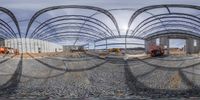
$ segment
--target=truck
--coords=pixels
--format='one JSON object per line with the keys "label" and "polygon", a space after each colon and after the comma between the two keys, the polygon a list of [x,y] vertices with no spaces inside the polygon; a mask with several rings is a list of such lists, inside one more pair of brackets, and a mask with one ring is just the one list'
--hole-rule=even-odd
{"label": "truck", "polygon": [[150,53],[151,57],[162,56],[164,55],[164,50],[162,46],[160,46],[152,44],[152,45],[149,46],[149,51],[148,52]]}

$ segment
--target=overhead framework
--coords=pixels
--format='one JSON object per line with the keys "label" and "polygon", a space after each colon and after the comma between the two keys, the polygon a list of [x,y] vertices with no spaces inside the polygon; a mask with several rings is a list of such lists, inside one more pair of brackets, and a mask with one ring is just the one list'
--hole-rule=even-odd
{"label": "overhead framework", "polygon": [[[3,18],[0,19],[0,38],[4,39],[13,38],[19,38],[17,37],[21,38],[21,34],[19,25],[17,20],[14,14],[9,10],[5,8],[1,7],[0,8],[0,13],[1,11],[3,15],[4,14],[8,16],[9,18],[10,16],[10,19],[14,22],[15,26],[13,26],[9,25],[6,21],[5,22]],[[14,27],[16,28],[14,31]]]}
{"label": "overhead framework", "polygon": [[104,14],[110,18],[114,24],[120,36],[120,34],[119,27],[116,20],[112,14],[106,10],[101,8],[89,6],[85,6],[75,5],[69,5],[67,6],[59,6],[49,7],[41,10],[35,13],[31,19],[28,25],[28,27],[26,33],[26,37],[27,37],[29,30],[32,24],[37,17],[42,14],[49,11],[60,9],[67,9],[71,8],[84,9],[92,10],[100,12]]}
{"label": "overhead framework", "polygon": [[[57,42],[71,38],[75,39],[73,45],[76,45],[77,41],[84,41],[88,44],[92,42],[95,43],[101,41],[105,41],[105,43],[95,45],[100,46],[121,45],[125,45],[125,48],[127,48],[127,45],[144,45],[144,43],[131,43],[126,40],[131,39],[135,39],[144,40],[152,36],[162,34],[176,33],[189,34],[195,36],[200,37],[200,19],[198,15],[200,14],[200,7],[195,5],[171,4],[165,4],[163,5],[154,5],[141,8],[131,13],[130,19],[127,23],[128,27],[124,34],[120,29],[119,23],[114,15],[111,11],[123,11],[123,12],[136,10],[131,8],[113,9],[107,10],[102,8],[90,6],[74,5],[69,5],[55,6],[42,9],[38,11],[31,17],[29,22],[27,26],[27,29],[24,36],[21,35],[20,28],[17,20],[15,16],[12,12],[5,8],[0,8],[0,12],[1,11],[6,14],[11,18],[15,25],[15,26],[11,25],[7,22],[0,18],[0,37],[4,39],[21,38],[27,38],[36,39],[53,42],[57,43]],[[50,12],[55,12],[57,11],[62,11],[63,13],[59,13],[58,15],[50,16],[42,19],[41,17]],[[121,38],[125,42],[117,43],[108,43],[109,39]],[[73,14],[63,12],[65,9],[67,11],[72,9],[76,9]],[[85,12],[94,12],[92,13],[86,13],[84,14],[77,11],[79,10],[85,10]],[[107,23],[108,20],[112,23]],[[103,15],[105,17],[98,17]]]}
{"label": "overhead framework", "polygon": [[[199,30],[197,27],[199,27],[200,23],[200,18],[197,16],[196,16],[200,11],[200,6],[188,5],[183,5],[171,4],[169,5],[157,5],[149,6],[142,8],[138,10],[133,14],[132,15],[128,23],[128,28],[126,32],[126,35],[130,34],[136,36],[143,37],[144,39],[146,35],[164,32],[167,33],[174,30],[175,31],[182,30],[186,31],[191,30],[192,33],[196,33],[198,36]],[[138,17],[140,15],[144,13],[148,13],[152,16],[150,16],[145,19],[141,20],[141,21],[136,27],[135,26],[133,31],[130,31],[131,26]],[[164,11],[163,11],[157,14],[149,13],[151,11],[156,10],[159,9],[166,9],[165,13]],[[191,11],[190,9],[197,11],[194,13],[189,12]],[[175,10],[175,9],[179,9],[180,10]]]}

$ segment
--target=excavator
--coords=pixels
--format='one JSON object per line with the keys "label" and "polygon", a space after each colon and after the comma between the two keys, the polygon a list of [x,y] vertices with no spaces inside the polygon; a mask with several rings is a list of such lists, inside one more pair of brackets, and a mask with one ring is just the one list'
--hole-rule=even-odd
{"label": "excavator", "polygon": [[[20,50],[11,48],[5,47],[0,47],[0,54],[4,54],[13,53],[16,55],[19,55],[19,51]],[[12,51],[13,51],[13,52],[12,53]]]}
{"label": "excavator", "polygon": [[151,57],[162,56],[164,55],[164,48],[163,50],[162,46],[158,46],[154,44],[153,44],[149,46],[149,51],[148,52],[150,53]]}

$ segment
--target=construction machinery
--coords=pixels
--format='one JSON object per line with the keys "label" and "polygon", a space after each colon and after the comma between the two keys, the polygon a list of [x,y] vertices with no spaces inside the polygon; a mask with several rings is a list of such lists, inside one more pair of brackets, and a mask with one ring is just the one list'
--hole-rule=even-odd
{"label": "construction machinery", "polygon": [[110,48],[112,49],[105,50],[101,52],[98,53],[99,57],[104,58],[108,56],[109,55],[114,53],[115,55],[118,54],[116,55],[120,54],[121,51],[120,48]]}
{"label": "construction machinery", "polygon": [[114,52],[118,54],[118,52],[119,54],[121,50],[118,48],[113,48],[108,50],[110,51],[108,52]]}
{"label": "construction machinery", "polygon": [[0,54],[9,54],[9,53],[13,54],[14,52],[15,55],[19,55],[19,50],[17,49],[15,49],[7,47],[0,47]]}
{"label": "construction machinery", "polygon": [[8,48],[4,47],[0,47],[0,54],[5,54],[9,53]]}
{"label": "construction machinery", "polygon": [[79,47],[75,47],[70,49],[70,52],[85,52],[84,47],[80,46]]}
{"label": "construction machinery", "polygon": [[149,52],[152,57],[159,56],[163,56],[164,54],[164,48],[163,50],[162,46],[158,46],[153,44],[154,45],[150,45],[149,48]]}

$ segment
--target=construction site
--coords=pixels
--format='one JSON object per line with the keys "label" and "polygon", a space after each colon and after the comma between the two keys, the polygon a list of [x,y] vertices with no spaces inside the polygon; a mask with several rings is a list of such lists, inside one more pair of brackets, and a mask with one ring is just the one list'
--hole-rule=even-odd
{"label": "construction site", "polygon": [[[131,99],[142,100],[147,99],[172,98],[179,99],[183,98],[192,99],[198,99],[200,96],[200,6],[193,4],[154,4],[146,6],[142,6],[137,8],[106,8],[90,5],[55,5],[37,8],[34,13],[28,14],[18,12],[8,7],[0,7],[0,95],[0,99],[13,99],[26,100],[28,99],[35,100],[63,99],[61,98],[70,99],[75,98],[92,100]],[[26,15],[29,17],[22,18]]]}

